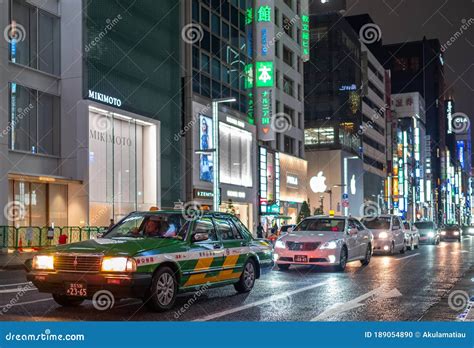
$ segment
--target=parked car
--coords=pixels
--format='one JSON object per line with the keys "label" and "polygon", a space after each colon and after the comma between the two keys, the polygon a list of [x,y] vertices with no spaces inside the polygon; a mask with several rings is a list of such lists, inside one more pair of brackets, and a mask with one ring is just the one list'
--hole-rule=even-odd
{"label": "parked car", "polygon": [[78,306],[86,299],[92,299],[96,292],[107,289],[116,299],[125,298],[141,298],[147,306],[156,311],[164,311],[173,307],[178,292],[196,291],[204,285],[212,287],[216,286],[233,285],[237,292],[249,292],[253,287],[255,281],[265,269],[271,270],[273,263],[273,248],[265,241],[255,240],[245,226],[232,214],[207,212],[191,221],[184,219],[184,213],[173,211],[154,211],[152,212],[134,212],[123,219],[101,238],[60,246],[43,251],[27,262],[27,268],[31,270],[26,277],[42,292],[51,293],[55,301],[62,306]]}
{"label": "parked car", "polygon": [[373,237],[371,232],[364,227],[357,219],[343,216],[315,216],[306,218],[301,222],[289,233],[280,237],[275,244],[275,256],[276,262],[280,270],[286,270],[292,265],[310,265],[333,266],[340,271],[344,271],[348,262],[359,260],[364,265],[368,265],[372,255],[372,245]]}
{"label": "parked car", "polygon": [[419,248],[420,238],[419,232],[415,225],[411,222],[409,221],[405,221],[404,220],[403,225],[405,232],[405,243],[408,250],[418,249]]}
{"label": "parked car", "polygon": [[436,225],[433,221],[419,221],[414,223],[414,225],[418,228],[420,235],[420,242],[423,243],[427,243],[436,245],[440,243],[440,234]]}
{"label": "parked car", "polygon": [[297,225],[293,224],[288,224],[290,225],[282,225],[275,235],[274,233],[267,238],[273,244],[275,244],[276,241],[280,236],[292,231],[292,229]]}
{"label": "parked car", "polygon": [[462,239],[463,231],[459,225],[451,224],[447,224],[449,225],[446,225],[440,229],[440,238],[442,241],[449,240],[456,240],[461,243]]}
{"label": "parked car", "polygon": [[370,216],[362,218],[362,223],[369,229],[370,229],[374,237],[374,252],[394,254],[396,252],[404,253],[406,249],[405,240],[405,233],[402,221],[397,215],[381,215],[379,216]]}

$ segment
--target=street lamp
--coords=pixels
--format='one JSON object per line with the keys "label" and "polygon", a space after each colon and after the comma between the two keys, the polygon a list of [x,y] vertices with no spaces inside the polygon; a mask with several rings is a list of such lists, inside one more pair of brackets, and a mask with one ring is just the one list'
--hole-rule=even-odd
{"label": "street lamp", "polygon": [[218,108],[219,104],[236,102],[236,98],[230,97],[231,98],[212,99],[212,108],[213,130],[213,139],[214,147],[213,151],[215,155],[213,163],[213,211],[219,211],[220,194],[219,187],[220,182],[219,171],[220,167],[219,158],[219,121]]}

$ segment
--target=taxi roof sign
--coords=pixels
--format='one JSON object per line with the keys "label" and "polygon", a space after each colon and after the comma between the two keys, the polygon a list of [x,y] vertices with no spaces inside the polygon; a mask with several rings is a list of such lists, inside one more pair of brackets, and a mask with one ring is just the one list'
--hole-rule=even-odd
{"label": "taxi roof sign", "polygon": [[330,216],[333,217],[335,216],[335,211],[334,210],[330,210],[329,213]]}

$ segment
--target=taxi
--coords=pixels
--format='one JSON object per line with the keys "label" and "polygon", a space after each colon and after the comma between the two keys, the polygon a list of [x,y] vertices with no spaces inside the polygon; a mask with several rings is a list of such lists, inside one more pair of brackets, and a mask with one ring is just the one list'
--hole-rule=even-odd
{"label": "taxi", "polygon": [[255,281],[263,271],[272,269],[273,263],[273,250],[268,242],[254,239],[251,234],[238,218],[230,214],[213,212],[205,212],[188,220],[182,211],[132,212],[99,238],[66,245],[61,245],[44,251],[25,263],[28,270],[27,277],[41,292],[51,293],[55,301],[62,306],[78,306],[86,299],[92,299],[95,293],[102,291],[109,291],[115,299],[126,298],[140,298],[151,310],[164,311],[173,307],[177,294],[181,292],[196,291],[206,287],[233,285],[237,292],[248,292],[253,288]]}

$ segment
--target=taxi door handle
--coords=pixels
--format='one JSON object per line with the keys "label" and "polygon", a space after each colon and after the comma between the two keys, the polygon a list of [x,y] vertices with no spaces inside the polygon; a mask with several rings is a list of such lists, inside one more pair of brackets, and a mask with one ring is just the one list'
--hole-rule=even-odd
{"label": "taxi door handle", "polygon": [[214,244],[214,249],[221,249],[222,247],[222,245],[218,244]]}

